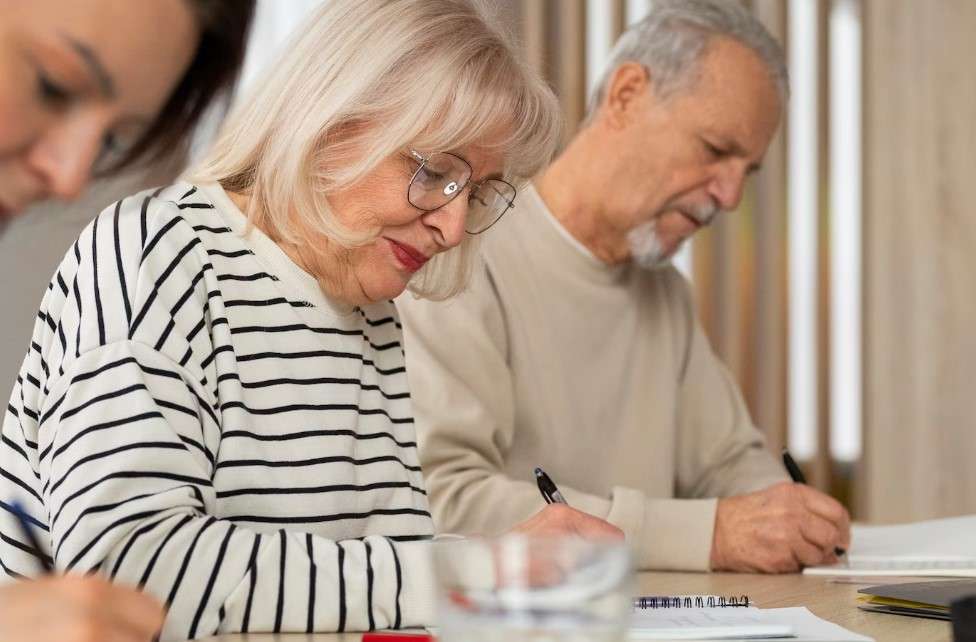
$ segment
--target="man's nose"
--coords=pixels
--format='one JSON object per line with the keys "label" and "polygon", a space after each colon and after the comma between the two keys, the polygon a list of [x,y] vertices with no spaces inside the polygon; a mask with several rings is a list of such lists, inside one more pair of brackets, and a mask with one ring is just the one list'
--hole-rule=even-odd
{"label": "man's nose", "polygon": [[730,164],[725,166],[710,186],[710,194],[718,204],[721,210],[731,211],[737,208],[743,197],[745,183],[747,178],[747,171],[745,167]]}

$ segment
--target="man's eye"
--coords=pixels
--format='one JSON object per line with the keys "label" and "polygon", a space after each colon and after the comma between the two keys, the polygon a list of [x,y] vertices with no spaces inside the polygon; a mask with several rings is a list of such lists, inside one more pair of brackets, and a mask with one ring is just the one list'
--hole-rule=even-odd
{"label": "man's eye", "polygon": [[725,155],[725,151],[719,148],[706,140],[702,140],[707,151],[711,156],[716,157],[721,157]]}

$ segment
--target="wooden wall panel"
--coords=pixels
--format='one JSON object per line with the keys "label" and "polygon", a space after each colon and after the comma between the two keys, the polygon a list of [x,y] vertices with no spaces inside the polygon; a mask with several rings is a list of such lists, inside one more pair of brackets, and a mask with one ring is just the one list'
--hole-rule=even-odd
{"label": "wooden wall panel", "polygon": [[865,286],[865,420],[866,454],[862,503],[869,519],[885,522],[976,512],[976,393],[976,213],[971,196],[976,170],[976,79],[971,68],[976,56],[976,3],[971,0],[865,0],[865,114]]}

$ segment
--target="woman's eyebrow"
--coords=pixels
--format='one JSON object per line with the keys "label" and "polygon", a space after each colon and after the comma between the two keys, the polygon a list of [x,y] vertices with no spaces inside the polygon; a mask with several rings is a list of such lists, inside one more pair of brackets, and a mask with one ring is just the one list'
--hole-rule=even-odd
{"label": "woman's eyebrow", "polygon": [[115,95],[115,86],[112,78],[101,61],[97,53],[91,47],[80,41],[72,37],[65,34],[61,34],[63,38],[76,53],[81,57],[92,76],[93,75],[97,82],[98,87],[103,96],[107,98],[113,98]]}

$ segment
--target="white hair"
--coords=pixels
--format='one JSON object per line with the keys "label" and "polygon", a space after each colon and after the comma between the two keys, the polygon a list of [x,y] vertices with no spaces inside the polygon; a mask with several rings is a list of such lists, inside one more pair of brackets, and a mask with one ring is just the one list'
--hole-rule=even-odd
{"label": "white hair", "polygon": [[789,89],[788,69],[782,48],[756,17],[738,0],[652,0],[648,14],[624,32],[617,41],[609,57],[609,62],[589,99],[586,120],[590,120],[602,104],[608,84],[617,68],[625,62],[638,62],[651,71],[656,94],[663,98],[694,85],[699,67],[699,61],[711,38],[721,36],[733,39],[754,51],[766,66],[784,102],[788,101]]}
{"label": "white hair", "polygon": [[[506,176],[518,183],[528,179],[549,163],[562,132],[558,102],[544,81],[518,58],[509,37],[500,31],[475,0],[328,0],[287,47],[284,54],[241,100],[226,122],[210,153],[191,173],[191,180],[219,182],[225,189],[249,195],[248,220],[277,241],[286,241],[314,255],[323,236],[348,247],[370,243],[378,232],[355,234],[341,226],[330,210],[327,195],[357,182],[391,155],[407,148],[445,152],[476,144],[503,154]],[[458,248],[436,255],[409,285],[414,294],[444,299],[462,290],[470,272],[476,237],[468,236]]]}

